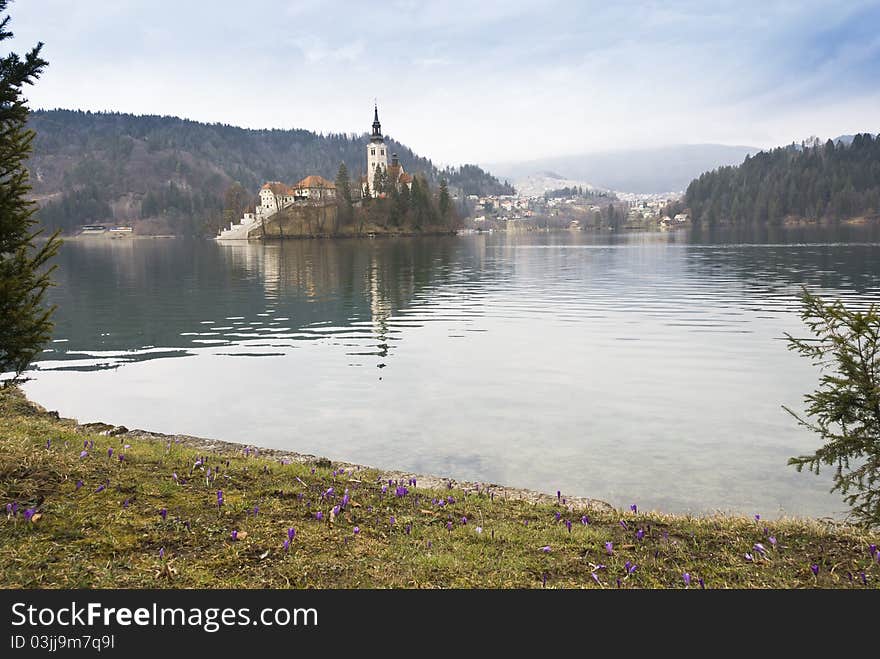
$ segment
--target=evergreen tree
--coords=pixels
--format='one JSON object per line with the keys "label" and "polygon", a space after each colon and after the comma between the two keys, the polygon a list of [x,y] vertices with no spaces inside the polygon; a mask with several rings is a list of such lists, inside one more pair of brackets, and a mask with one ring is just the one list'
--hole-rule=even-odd
{"label": "evergreen tree", "polygon": [[339,222],[340,226],[346,226],[351,222],[353,215],[353,204],[350,180],[348,170],[344,162],[340,162],[335,183],[336,188],[337,210],[339,217]]}
{"label": "evergreen tree", "polygon": [[826,443],[813,454],[791,458],[788,463],[800,471],[805,467],[818,474],[822,465],[834,466],[835,470],[832,491],[840,491],[856,518],[869,526],[880,526],[880,310],[873,304],[864,312],[847,309],[841,302],[827,303],[803,290],[801,316],[813,336],[804,340],[787,335],[790,349],[806,357],[825,371],[815,392],[805,396],[807,420],[784,407],[803,426],[817,433]]}
{"label": "evergreen tree", "polygon": [[451,204],[447,181],[445,178],[441,178],[439,190],[439,208],[441,220],[445,223],[448,218]]}
{"label": "evergreen tree", "polygon": [[[56,233],[40,246],[36,240],[41,231],[34,231],[36,204],[26,198],[30,189],[28,172],[25,166],[35,134],[26,127],[28,109],[21,88],[26,84],[33,84],[48,63],[39,56],[43,43],[38,43],[23,59],[13,52],[0,59],[0,373],[10,372],[14,375],[8,382],[16,381],[50,337],[53,325],[50,318],[53,310],[42,305],[46,290],[51,284],[51,273],[54,267],[47,267],[47,262],[58,250],[60,243]],[[0,22],[0,43],[13,36],[8,30],[10,18],[7,14]],[[0,16],[6,11],[8,0],[0,0]]]}
{"label": "evergreen tree", "polygon": [[373,176],[373,192],[374,196],[379,197],[385,192],[384,178],[385,179],[383,170],[381,166],[377,164]]}

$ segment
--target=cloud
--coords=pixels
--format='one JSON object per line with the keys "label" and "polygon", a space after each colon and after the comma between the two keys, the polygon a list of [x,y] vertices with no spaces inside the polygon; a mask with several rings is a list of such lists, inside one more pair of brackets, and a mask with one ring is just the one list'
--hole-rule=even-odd
{"label": "cloud", "polygon": [[378,96],[384,129],[437,162],[521,160],[565,153],[687,142],[715,142],[769,146],[807,137],[876,129],[880,72],[880,2],[837,3],[815,0],[794,3],[673,1],[669,2],[449,2],[333,3],[254,0],[246,5],[216,0],[209,13],[196,3],[136,0],[121,2],[31,0],[10,6],[18,51],[41,39],[51,66],[30,93],[32,105],[169,114],[252,127],[297,127],[326,132],[369,131],[373,98]]}

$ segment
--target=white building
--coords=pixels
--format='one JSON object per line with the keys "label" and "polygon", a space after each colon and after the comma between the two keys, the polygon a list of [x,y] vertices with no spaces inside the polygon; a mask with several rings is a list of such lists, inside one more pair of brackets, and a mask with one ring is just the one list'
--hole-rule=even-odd
{"label": "white building", "polygon": [[387,176],[388,185],[393,185],[399,189],[401,185],[412,186],[413,177],[405,171],[398,158],[397,154],[392,154],[392,162],[389,167],[387,148],[381,130],[381,125],[378,118],[378,108],[374,105],[374,118],[370,140],[366,147],[367,165],[366,174],[361,177],[361,188],[364,195],[377,196],[382,196],[382,192],[377,192],[375,188],[375,178],[377,169]]}

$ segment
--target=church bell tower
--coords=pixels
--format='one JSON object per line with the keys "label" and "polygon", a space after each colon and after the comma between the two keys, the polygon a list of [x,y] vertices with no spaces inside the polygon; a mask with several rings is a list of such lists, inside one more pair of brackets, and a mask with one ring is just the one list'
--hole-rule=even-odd
{"label": "church bell tower", "polygon": [[387,170],[387,150],[381,130],[381,125],[379,121],[377,105],[374,105],[374,118],[370,140],[367,145],[367,184],[372,192],[375,193],[373,189],[374,178],[377,166],[383,170]]}

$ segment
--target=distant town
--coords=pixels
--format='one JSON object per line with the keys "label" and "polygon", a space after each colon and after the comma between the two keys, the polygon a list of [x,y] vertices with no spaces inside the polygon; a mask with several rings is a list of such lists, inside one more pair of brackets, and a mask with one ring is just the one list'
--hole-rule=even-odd
{"label": "distant town", "polygon": [[500,230],[513,231],[526,231],[544,229],[566,229],[577,230],[600,229],[666,229],[687,225],[690,217],[685,213],[672,213],[668,210],[683,197],[680,193],[646,194],[618,193],[580,186],[573,186],[531,195],[468,195],[463,202],[468,211],[465,222],[467,230],[478,231]]}

